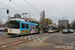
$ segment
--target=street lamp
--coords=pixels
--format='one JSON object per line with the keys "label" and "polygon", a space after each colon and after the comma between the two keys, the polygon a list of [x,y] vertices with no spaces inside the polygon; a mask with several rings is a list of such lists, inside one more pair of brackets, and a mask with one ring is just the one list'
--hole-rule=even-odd
{"label": "street lamp", "polygon": [[[24,15],[26,14],[28,17],[28,13],[23,13],[22,14],[24,19]],[[26,17],[25,16],[25,18],[26,18]],[[27,20],[28,20],[28,19],[27,18]]]}
{"label": "street lamp", "polygon": [[[29,13],[22,13],[24,19],[24,15]],[[27,14],[27,16],[28,16],[28,15]]]}

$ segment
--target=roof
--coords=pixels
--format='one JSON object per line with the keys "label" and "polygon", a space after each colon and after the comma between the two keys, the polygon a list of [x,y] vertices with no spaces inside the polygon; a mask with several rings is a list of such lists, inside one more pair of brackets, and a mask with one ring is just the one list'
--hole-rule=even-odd
{"label": "roof", "polygon": [[16,20],[21,21],[25,21],[25,20],[18,18],[13,18],[9,20]]}

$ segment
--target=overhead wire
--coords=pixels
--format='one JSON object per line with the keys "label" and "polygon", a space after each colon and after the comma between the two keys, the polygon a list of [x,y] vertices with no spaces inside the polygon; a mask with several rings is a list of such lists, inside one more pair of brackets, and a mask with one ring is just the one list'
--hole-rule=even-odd
{"label": "overhead wire", "polygon": [[7,5],[3,3],[0,3],[1,4],[8,7],[18,11],[21,12],[23,11],[20,11],[14,8]]}
{"label": "overhead wire", "polygon": [[11,2],[19,7],[23,9],[36,16],[36,15],[32,13],[24,8],[15,3],[16,2],[10,1]]}
{"label": "overhead wire", "polygon": [[41,12],[41,11],[31,4],[25,0],[24,0],[25,2],[38,11]]}
{"label": "overhead wire", "polygon": [[24,1],[35,9],[40,12],[42,11],[39,10],[31,4],[25,0]]}

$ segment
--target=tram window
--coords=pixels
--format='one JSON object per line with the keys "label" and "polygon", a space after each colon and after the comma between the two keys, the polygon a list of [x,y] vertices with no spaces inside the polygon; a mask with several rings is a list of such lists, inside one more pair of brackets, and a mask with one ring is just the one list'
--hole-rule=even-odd
{"label": "tram window", "polygon": [[19,23],[15,21],[10,21],[10,23],[9,27],[12,28],[19,29],[20,27],[20,23]]}
{"label": "tram window", "polygon": [[38,26],[36,25],[37,30],[38,28]]}
{"label": "tram window", "polygon": [[26,24],[26,28],[29,28],[29,24]]}
{"label": "tram window", "polygon": [[22,24],[22,28],[25,28],[25,24],[23,22]]}

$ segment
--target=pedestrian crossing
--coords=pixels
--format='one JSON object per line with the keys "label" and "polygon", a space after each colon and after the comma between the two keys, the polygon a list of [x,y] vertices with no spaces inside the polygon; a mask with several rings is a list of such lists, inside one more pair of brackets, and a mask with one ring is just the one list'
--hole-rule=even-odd
{"label": "pedestrian crossing", "polygon": [[41,42],[43,42],[50,38],[50,37],[54,35],[29,35],[27,36],[18,37],[16,38],[27,40],[31,40]]}

